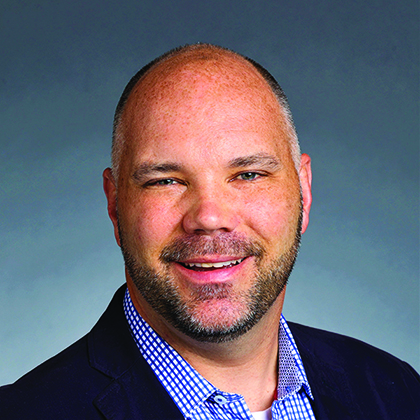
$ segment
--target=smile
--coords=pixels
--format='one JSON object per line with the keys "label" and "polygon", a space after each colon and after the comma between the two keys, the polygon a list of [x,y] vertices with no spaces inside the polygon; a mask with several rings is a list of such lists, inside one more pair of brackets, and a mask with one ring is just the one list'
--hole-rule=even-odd
{"label": "smile", "polygon": [[199,271],[219,269],[223,269],[232,267],[241,263],[245,258],[240,258],[242,259],[237,259],[228,261],[220,262],[202,262],[204,263],[192,262],[191,263],[181,262],[180,264],[189,269]]}

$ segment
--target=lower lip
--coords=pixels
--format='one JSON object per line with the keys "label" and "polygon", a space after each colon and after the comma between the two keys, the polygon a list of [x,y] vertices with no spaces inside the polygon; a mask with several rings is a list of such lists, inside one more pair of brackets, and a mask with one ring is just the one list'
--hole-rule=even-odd
{"label": "lower lip", "polygon": [[215,269],[207,271],[197,271],[189,269],[178,263],[173,264],[177,270],[188,282],[202,285],[203,284],[208,284],[225,283],[231,281],[236,277],[248,266],[250,258],[246,257],[241,263],[231,266],[231,267]]}

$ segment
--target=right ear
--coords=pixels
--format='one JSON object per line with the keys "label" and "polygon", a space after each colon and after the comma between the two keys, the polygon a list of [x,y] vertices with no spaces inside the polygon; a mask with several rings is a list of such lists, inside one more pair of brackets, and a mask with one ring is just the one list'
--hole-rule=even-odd
{"label": "right ear", "polygon": [[116,239],[118,245],[121,246],[118,228],[117,205],[117,190],[115,180],[113,176],[111,168],[106,168],[103,173],[103,186],[105,194],[107,198],[107,204],[108,214],[111,220],[114,227],[114,235]]}
{"label": "right ear", "polygon": [[305,232],[309,222],[309,216],[312,200],[312,194],[311,190],[312,180],[311,161],[310,157],[306,154],[301,154],[301,161],[299,173],[299,176],[301,188],[303,209],[302,228],[302,234]]}

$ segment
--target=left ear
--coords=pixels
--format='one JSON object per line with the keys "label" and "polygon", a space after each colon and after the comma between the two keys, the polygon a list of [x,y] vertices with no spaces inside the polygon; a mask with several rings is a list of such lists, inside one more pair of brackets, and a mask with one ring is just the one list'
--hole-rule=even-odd
{"label": "left ear", "polygon": [[112,172],[111,168],[106,168],[103,173],[103,186],[106,197],[107,197],[108,211],[109,216],[113,224],[114,230],[114,234],[118,245],[121,246],[119,235],[118,227],[117,206],[117,195],[116,184]]}
{"label": "left ear", "polygon": [[311,186],[312,182],[311,159],[307,154],[301,154],[301,161],[299,171],[299,176],[301,188],[303,207],[302,229],[301,233],[305,232],[309,223],[309,216],[312,200]]}

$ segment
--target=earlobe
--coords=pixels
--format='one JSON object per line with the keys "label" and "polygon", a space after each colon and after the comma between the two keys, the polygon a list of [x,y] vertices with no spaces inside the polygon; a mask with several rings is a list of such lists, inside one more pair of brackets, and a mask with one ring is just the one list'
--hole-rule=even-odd
{"label": "earlobe", "polygon": [[114,228],[114,234],[118,245],[121,246],[120,241],[118,228],[117,205],[117,193],[116,184],[112,172],[111,168],[106,168],[103,173],[103,186],[105,194],[107,198],[107,204],[108,214],[113,224]]}
{"label": "earlobe", "polygon": [[299,176],[301,188],[303,209],[302,228],[302,233],[305,232],[309,223],[309,216],[312,200],[312,195],[311,188],[312,180],[311,161],[310,157],[306,154],[302,154],[301,158],[301,162],[299,172]]}

